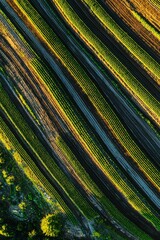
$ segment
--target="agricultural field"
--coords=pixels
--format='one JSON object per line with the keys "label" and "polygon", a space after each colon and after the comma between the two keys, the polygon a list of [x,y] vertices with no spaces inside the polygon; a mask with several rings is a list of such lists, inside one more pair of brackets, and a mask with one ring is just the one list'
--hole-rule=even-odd
{"label": "agricultural field", "polygon": [[160,0],[77,0],[0,0],[0,204],[0,239],[31,240],[63,239],[110,240],[160,240],[160,81]]}

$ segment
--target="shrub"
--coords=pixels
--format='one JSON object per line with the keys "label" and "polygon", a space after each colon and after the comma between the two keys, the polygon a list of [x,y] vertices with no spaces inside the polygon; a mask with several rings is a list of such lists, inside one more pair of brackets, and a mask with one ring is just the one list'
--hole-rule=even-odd
{"label": "shrub", "polygon": [[63,225],[63,220],[62,215],[61,213],[56,211],[54,214],[49,214],[44,217],[41,222],[41,229],[43,233],[47,236],[52,237],[58,237],[58,236],[60,233],[62,229]]}
{"label": "shrub", "polygon": [[7,184],[10,185],[14,183],[15,177],[12,175],[11,175],[7,177],[6,180]]}

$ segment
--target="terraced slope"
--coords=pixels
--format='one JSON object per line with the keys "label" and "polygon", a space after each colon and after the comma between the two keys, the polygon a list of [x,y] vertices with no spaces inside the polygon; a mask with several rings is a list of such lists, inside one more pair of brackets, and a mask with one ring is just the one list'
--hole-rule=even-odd
{"label": "terraced slope", "polygon": [[[12,145],[26,162],[47,190],[61,205],[70,221],[81,226],[87,239],[95,239],[93,226],[97,219],[105,221],[116,235],[116,239],[160,239],[160,136],[159,132],[160,122],[160,94],[159,90],[160,80],[159,47],[160,43],[158,21],[158,8],[155,3],[145,0],[147,7],[143,12],[144,5],[135,0],[130,1],[74,0],[0,0],[0,117],[1,131],[9,138]],[[101,234],[101,239],[107,238]]]}

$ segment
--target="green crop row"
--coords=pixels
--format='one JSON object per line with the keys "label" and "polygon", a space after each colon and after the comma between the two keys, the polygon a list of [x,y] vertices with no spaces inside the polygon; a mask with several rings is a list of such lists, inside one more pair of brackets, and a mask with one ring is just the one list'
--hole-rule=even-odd
{"label": "green crop row", "polygon": [[152,3],[159,9],[160,9],[160,1],[158,0],[151,0]]}
{"label": "green crop row", "polygon": [[88,131],[84,126],[82,123],[83,122],[75,111],[74,106],[70,105],[67,99],[67,97],[55,83],[53,78],[51,78],[52,74],[48,74],[47,70],[46,72],[44,66],[45,65],[41,65],[40,62],[33,61],[32,63],[34,68],[42,78],[44,82],[45,82],[47,87],[49,87],[53,95],[56,99],[58,105],[60,105],[63,110],[78,133],[80,138],[83,143],[85,142],[86,147],[92,155],[96,162],[106,174],[112,183],[116,186],[119,191],[123,192],[124,195],[132,206],[136,209],[143,214],[144,212],[148,213],[148,216],[145,216],[147,219],[157,226],[157,218],[153,216],[152,212],[149,209],[142,201],[142,199],[137,196],[134,191],[135,191],[133,187],[129,187],[122,176],[120,173],[118,173],[105,156],[103,151],[100,150],[99,146],[88,133]]}
{"label": "green crop row", "polygon": [[[107,29],[113,34],[115,38],[119,40],[121,44],[125,46],[133,55],[139,61],[154,75],[159,79],[160,71],[160,65],[143,49],[120,27],[112,18],[101,6],[96,0],[83,0],[88,6],[90,9],[101,22],[105,27]],[[160,36],[154,28],[150,27],[150,25],[146,23],[144,19],[143,19],[137,14],[133,11],[135,17],[139,20],[140,20],[143,25],[150,31],[154,34],[156,33],[156,37],[160,38]]]}
{"label": "green crop row", "polygon": [[[157,38],[160,40],[160,33],[152,26],[146,21],[144,17],[140,16],[140,14],[138,14],[138,12],[132,10],[132,13],[135,18],[149,31]],[[149,58],[148,61],[149,63]],[[160,70],[160,65],[159,68]]]}
{"label": "green crop row", "polygon": [[[72,166],[83,182],[96,197],[100,203],[105,209],[106,207],[107,212],[111,217],[115,218],[118,223],[125,229],[125,228],[135,236],[141,236],[141,239],[143,240],[150,239],[147,235],[142,232],[139,228],[125,218],[119,210],[113,205],[111,201],[108,200],[98,188],[91,178],[90,178],[88,174],[77,159],[69,147],[68,147],[66,142],[60,137],[59,136],[56,140],[56,143],[57,145],[66,156],[68,161]],[[83,158],[80,160],[83,161]]]}
{"label": "green crop row", "polygon": [[121,83],[145,109],[155,121],[159,122],[160,120],[160,105],[159,103],[143,86],[128,70],[109,50],[91,31],[86,25],[78,16],[67,2],[68,1],[60,0],[55,0],[54,3],[57,7],[65,19],[81,38],[85,41],[87,45],[89,45],[96,54],[112,72],[119,80]]}
{"label": "green crop row", "polygon": [[[27,153],[10,130],[6,124],[0,116],[0,124],[1,128],[0,129],[0,133],[2,133],[2,137],[1,141],[3,141],[3,144],[7,145],[8,144],[4,138],[3,140],[3,134],[5,134],[5,135],[10,142],[11,149],[10,150],[12,153],[13,151],[13,155],[18,164],[20,160],[25,162],[32,172],[43,186],[43,187],[46,191],[50,195],[57,200],[69,218],[70,219],[75,222],[74,216],[73,215],[68,207],[64,202],[63,200],[57,192],[44,176],[38,168],[34,162]],[[19,159],[19,154],[21,159],[23,160]],[[18,152],[18,155],[16,154],[15,153]],[[34,180],[32,179],[31,179],[32,181]]]}
{"label": "green crop row", "polygon": [[[27,58],[31,58],[32,56],[32,51],[33,53],[32,49],[28,43],[26,42],[24,37],[19,32],[12,22],[11,21],[1,9],[0,10],[0,14],[2,18],[1,18],[0,22],[0,26],[1,30],[4,35],[4,36],[8,36],[8,37],[12,36],[13,37],[12,41],[14,42],[14,37],[12,33],[12,32],[18,36],[18,38],[16,38],[16,42],[17,40],[19,45],[20,45],[21,49],[21,55],[25,56],[26,54]],[[25,48],[21,46],[23,45],[21,44],[20,43],[21,40],[24,45],[25,42]]]}
{"label": "green crop row", "polygon": [[3,100],[1,104],[2,109],[5,113],[13,125],[18,131],[21,136],[29,146],[30,148],[34,153],[38,159],[43,164],[46,169],[51,175],[56,182],[61,186],[68,196],[81,211],[86,214],[89,218],[94,216],[94,212],[87,202],[86,201],[77,190],[76,188],[56,164],[53,158],[51,158],[47,151],[45,149],[29,126],[25,121],[22,116],[18,111],[2,88],[0,92],[0,96]]}
{"label": "green crop row", "polygon": [[[63,139],[64,138],[60,137],[61,136],[57,137],[56,142],[57,145],[61,150],[66,157],[69,163],[74,169],[83,182],[83,183],[89,190],[90,191],[95,194],[96,197],[101,198],[102,196],[97,186],[92,180],[81,164],[71,150],[67,145],[67,144]],[[82,161],[84,161],[82,157],[81,160]]]}
{"label": "green crop row", "polygon": [[[13,134],[9,129],[4,121],[3,121],[1,117],[0,118],[0,125],[1,127],[0,132],[1,134],[1,130],[7,136],[11,143],[12,147],[12,152],[18,152],[20,156],[21,156],[23,160],[29,167],[39,180],[45,190],[58,201],[70,220],[74,223],[77,224],[77,222],[72,214],[62,199],[56,191],[50,184],[42,174],[39,170],[36,165],[23,148],[17,140],[15,136]],[[111,215],[113,217],[118,221],[120,225],[127,229],[130,232],[136,236],[140,236],[142,240],[150,240],[149,236],[147,235],[143,232],[135,225],[126,218],[124,216],[119,210],[115,208],[115,206],[107,199],[103,197],[105,196],[100,196],[99,190],[97,188],[97,192],[96,194],[101,203],[105,206],[107,210]],[[15,154],[14,157],[17,162],[19,162],[19,158],[18,160],[15,158],[18,158],[17,154]],[[88,179],[88,185],[89,183],[94,184],[93,182]],[[86,181],[87,183],[86,179],[87,175],[84,175],[84,181]],[[62,147],[63,141],[62,144],[60,143],[59,147],[64,148]],[[81,169],[81,165],[79,163],[78,168],[80,167]],[[75,168],[77,165],[77,160],[75,164]],[[95,186],[94,188],[94,192],[97,187]],[[68,155],[72,154],[69,151]],[[72,158],[71,161],[72,161],[76,160]],[[4,140],[2,144],[5,144]],[[90,186],[91,188],[89,189],[92,189],[92,185]],[[66,150],[66,145],[65,147],[65,152]]]}
{"label": "green crop row", "polygon": [[[57,102],[58,108],[60,107],[65,114],[69,120],[71,124],[73,129],[77,132],[82,144],[85,144],[86,150],[88,150],[94,161],[102,170],[106,175],[114,186],[124,195],[133,208],[140,212],[144,217],[150,221],[159,229],[159,223],[157,223],[158,219],[154,215],[150,209],[149,205],[145,203],[142,196],[138,197],[135,192],[135,188],[132,186],[131,188],[127,183],[128,181],[121,174],[118,170],[114,168],[111,159],[108,158],[98,142],[97,141],[95,136],[91,136],[88,132],[89,126],[88,128],[86,124],[75,107],[71,102],[67,95],[62,91],[58,81],[52,77],[50,77],[54,75],[48,70],[50,69],[45,70],[45,64],[41,65],[40,61],[33,60],[33,67],[41,77],[42,81],[45,82],[46,86],[51,93],[53,97]],[[143,213],[149,214],[147,215]]]}
{"label": "green crop row", "polygon": [[[109,126],[112,132],[119,142],[121,143],[128,155],[130,155],[136,163],[140,169],[152,183],[155,187],[160,188],[160,178],[158,170],[154,166],[136,144],[131,137],[113,110],[103,97],[92,81],[88,76],[84,70],[74,58],[71,54],[62,43],[60,39],[56,35],[49,27],[41,17],[30,4],[26,4],[25,0],[24,2],[19,1],[19,3],[23,7],[22,11],[27,14],[27,16],[33,24],[33,28],[36,28],[46,41],[56,56],[63,64],[71,74],[79,85],[83,91],[89,98],[92,103],[102,118]],[[67,60],[70,59],[70,61]]]}
{"label": "green crop row", "polygon": [[40,124],[32,108],[31,109],[31,105],[30,107],[21,93],[20,95],[20,91],[19,93],[18,89],[15,88],[15,91],[18,96],[19,99],[29,113],[32,117],[37,123],[37,124],[41,125]]}

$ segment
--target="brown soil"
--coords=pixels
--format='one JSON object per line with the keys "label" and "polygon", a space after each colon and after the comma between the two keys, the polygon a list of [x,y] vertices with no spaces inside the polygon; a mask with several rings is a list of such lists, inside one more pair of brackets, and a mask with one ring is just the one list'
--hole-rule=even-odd
{"label": "brown soil", "polygon": [[[141,37],[143,41],[153,48],[155,52],[160,53],[160,46],[159,42],[157,38],[153,36],[154,35],[145,28],[142,25],[137,19],[135,19],[131,12],[131,4],[128,3],[128,1],[124,0],[123,1],[115,0],[114,1],[110,0],[106,0],[105,3],[122,18],[122,19],[135,33]],[[138,10],[142,12],[142,9],[140,9]],[[139,2],[143,2],[143,0],[141,1],[141,0]],[[155,13],[158,15],[157,12]],[[160,19],[158,20],[159,22],[160,20]],[[135,0],[134,2],[136,2]],[[146,2],[145,0],[144,2]],[[158,18],[158,16],[156,17]],[[133,8],[133,5],[132,6]]]}
{"label": "brown soil", "polygon": [[[150,22],[158,29],[160,30],[160,18],[159,9],[154,6],[151,2],[152,1],[144,0],[130,0],[130,1],[135,7],[137,11],[138,12],[140,13]],[[123,1],[127,1],[129,0],[125,0]]]}

